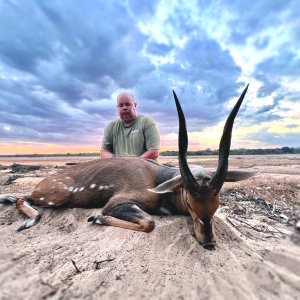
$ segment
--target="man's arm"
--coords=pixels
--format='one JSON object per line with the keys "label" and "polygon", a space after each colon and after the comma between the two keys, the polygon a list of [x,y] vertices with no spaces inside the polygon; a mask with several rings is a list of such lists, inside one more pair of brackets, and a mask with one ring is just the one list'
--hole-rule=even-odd
{"label": "man's arm", "polygon": [[147,151],[140,156],[142,158],[148,159],[152,159],[154,160],[158,158],[159,154],[159,150],[149,150]]}
{"label": "man's arm", "polygon": [[144,135],[145,139],[146,147],[147,151],[140,156],[143,158],[154,159],[154,160],[158,158],[159,154],[160,142],[160,137],[158,129],[155,122],[150,118],[148,116],[145,121]]}
{"label": "man's arm", "polygon": [[106,126],[104,130],[104,134],[102,142],[102,144],[100,152],[100,157],[103,158],[109,158],[114,156],[113,152],[112,151],[112,135],[113,121]]}
{"label": "man's arm", "polygon": [[[157,150],[148,150],[139,157],[146,159],[151,159],[155,160],[159,155],[159,151]],[[108,158],[115,157],[115,155],[109,151],[105,150],[102,149],[100,153],[100,157],[103,158]]]}

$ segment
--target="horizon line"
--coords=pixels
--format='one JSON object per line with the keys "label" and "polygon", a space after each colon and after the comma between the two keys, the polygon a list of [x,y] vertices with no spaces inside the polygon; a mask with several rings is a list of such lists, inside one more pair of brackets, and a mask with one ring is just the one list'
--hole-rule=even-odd
{"label": "horizon line", "polygon": [[[0,154],[0,157],[9,157],[36,156],[74,156],[87,155],[94,156],[92,155],[99,156],[101,152],[79,152],[75,153],[65,152],[63,153],[34,153],[14,154]],[[269,148],[240,148],[230,149],[230,151],[237,151],[241,150],[246,151],[251,151],[264,150],[269,151],[283,149],[291,149],[300,150],[300,146],[295,147],[281,146],[283,147]],[[190,153],[203,152],[217,152],[220,150],[218,149],[214,149],[206,148],[208,149],[200,150],[190,150],[186,151]],[[167,152],[177,152],[180,150],[162,150],[164,151],[160,151],[160,155]]]}

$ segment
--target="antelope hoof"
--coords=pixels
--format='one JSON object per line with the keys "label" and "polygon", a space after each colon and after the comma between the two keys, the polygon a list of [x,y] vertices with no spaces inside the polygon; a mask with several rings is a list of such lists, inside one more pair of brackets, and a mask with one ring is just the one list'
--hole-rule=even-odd
{"label": "antelope hoof", "polygon": [[105,217],[105,216],[98,215],[96,216],[92,216],[88,218],[88,222],[92,222],[94,224],[98,224],[103,225],[106,218]]}
{"label": "antelope hoof", "polygon": [[1,196],[0,199],[0,204],[4,204],[8,205],[13,204],[16,202],[16,198],[15,197],[7,196]]}
{"label": "antelope hoof", "polygon": [[41,217],[40,215],[34,219],[31,219],[22,224],[22,225],[15,230],[18,232],[19,232],[29,228],[37,224]]}

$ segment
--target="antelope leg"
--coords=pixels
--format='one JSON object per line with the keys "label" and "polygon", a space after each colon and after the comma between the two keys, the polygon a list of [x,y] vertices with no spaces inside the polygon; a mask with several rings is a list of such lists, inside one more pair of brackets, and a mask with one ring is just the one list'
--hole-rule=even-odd
{"label": "antelope leg", "polygon": [[20,226],[17,230],[18,231],[23,231],[21,230],[27,229],[37,224],[41,217],[41,216],[38,210],[34,209],[27,201],[22,198],[18,198],[16,201],[16,208],[22,213],[31,219],[28,220]]}
{"label": "antelope leg", "polygon": [[126,204],[122,204],[109,209],[108,211],[105,211],[105,215],[91,216],[88,220],[88,222],[93,222],[93,224],[107,225],[129,229],[137,231],[150,232],[154,229],[155,224],[153,218],[148,214],[141,209],[137,205],[128,203]]}
{"label": "antelope leg", "polygon": [[16,202],[17,198],[10,196],[0,196],[0,204],[6,204],[4,205],[14,204]]}

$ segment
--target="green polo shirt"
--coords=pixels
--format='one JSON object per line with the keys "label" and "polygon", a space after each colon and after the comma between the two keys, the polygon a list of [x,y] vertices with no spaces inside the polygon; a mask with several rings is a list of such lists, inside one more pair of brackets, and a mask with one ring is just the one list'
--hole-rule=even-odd
{"label": "green polo shirt", "polygon": [[102,149],[107,150],[118,156],[140,156],[145,152],[149,150],[159,150],[160,146],[160,138],[158,129],[154,121],[150,118],[142,115],[138,115],[133,123],[130,127],[125,127],[124,122],[120,119],[110,122],[106,127],[104,131],[104,135],[102,143]]}

